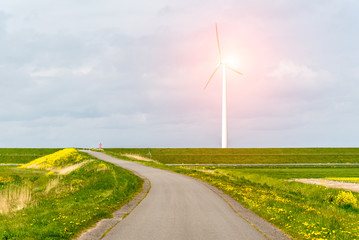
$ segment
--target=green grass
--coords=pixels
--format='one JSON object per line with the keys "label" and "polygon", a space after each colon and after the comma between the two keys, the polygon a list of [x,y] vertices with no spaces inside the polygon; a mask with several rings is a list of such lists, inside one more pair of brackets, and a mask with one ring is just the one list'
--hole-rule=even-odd
{"label": "green grass", "polygon": [[0,191],[6,187],[11,184],[12,185],[22,186],[24,185],[28,186],[32,188],[37,188],[48,183],[48,178],[46,175],[47,171],[34,169],[28,170],[30,169],[20,169],[15,167],[11,167],[3,166],[1,167],[0,168]]}
{"label": "green grass", "polygon": [[140,154],[146,157],[150,157],[162,163],[169,164],[234,164],[271,163],[359,163],[359,148],[266,148],[248,149],[244,148],[234,149],[202,148],[170,148],[128,148],[118,149],[110,148],[105,151],[118,155],[126,153]]}
{"label": "green grass", "polygon": [[1,166],[0,169],[0,176],[4,177],[9,176],[18,176],[22,178],[29,178],[37,176],[45,175],[46,173],[47,172],[43,170],[31,169],[33,170],[25,169],[20,169],[16,167],[6,166]]}
{"label": "green grass", "polygon": [[[6,214],[0,214],[0,239],[71,239],[77,236],[81,232],[94,224],[101,219],[111,217],[112,212],[118,209],[124,204],[132,199],[135,194],[140,191],[143,181],[139,178],[128,171],[109,163],[94,159],[86,154],[82,153],[78,153],[84,161],[88,162],[70,173],[65,175],[60,175],[55,172],[51,174],[47,170],[29,169],[25,169],[10,167],[0,167],[0,176],[4,177],[10,176],[14,181],[4,183],[0,186],[0,190],[7,187],[22,186],[30,189],[32,198],[30,203],[26,208]],[[49,185],[58,179],[58,183],[49,190]],[[78,155],[73,158],[79,160]],[[68,166],[68,158],[66,163]]]}
{"label": "green grass", "polygon": [[359,166],[271,166],[261,167],[255,166],[257,167],[222,167],[217,169],[222,169],[228,172],[237,173],[244,173],[262,175],[274,178],[284,179],[301,178],[315,178],[338,177],[359,177]]}
{"label": "green grass", "polygon": [[[146,165],[178,172],[207,182],[228,194],[249,209],[281,229],[295,239],[359,239],[359,206],[349,205],[343,207],[337,206],[335,200],[342,190],[320,186],[286,181],[293,178],[355,177],[359,177],[359,166],[284,166],[242,167],[194,166],[169,166],[152,162],[141,162]],[[245,154],[249,163],[282,163],[284,158],[286,163],[301,162],[310,163],[321,162],[358,162],[358,149],[331,149],[201,149],[105,149],[106,152],[114,156],[125,158],[121,154],[126,153],[139,154],[148,158],[148,152],[151,151],[152,158],[163,163],[178,163],[182,161],[185,163],[244,163],[237,161],[230,161],[234,156],[229,154]],[[359,193],[354,193],[355,198],[359,198]]]}
{"label": "green grass", "polygon": [[27,148],[0,148],[0,164],[5,163],[15,163],[20,164],[27,163],[39,157],[56,152],[57,151],[61,149],[49,148],[39,148],[35,149]]}

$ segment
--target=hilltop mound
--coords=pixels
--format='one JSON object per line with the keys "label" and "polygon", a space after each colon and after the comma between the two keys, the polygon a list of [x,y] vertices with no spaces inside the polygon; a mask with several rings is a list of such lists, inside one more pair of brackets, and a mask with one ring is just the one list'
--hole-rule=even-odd
{"label": "hilltop mound", "polygon": [[18,168],[28,168],[41,169],[54,171],[63,169],[64,168],[83,162],[85,159],[76,149],[72,148],[67,148],[45,156],[36,159]]}

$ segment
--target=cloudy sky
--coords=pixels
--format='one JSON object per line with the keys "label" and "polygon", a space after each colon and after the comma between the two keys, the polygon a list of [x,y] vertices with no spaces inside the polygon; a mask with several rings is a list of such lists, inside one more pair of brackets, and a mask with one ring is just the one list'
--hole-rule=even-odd
{"label": "cloudy sky", "polygon": [[228,97],[229,147],[359,147],[359,30],[359,2],[354,0],[220,0],[127,1],[119,0],[32,0],[2,0],[0,7],[0,147],[96,147],[101,141],[104,147],[221,147],[221,73],[217,73],[205,91],[203,88],[218,61],[214,23],[218,23],[223,53],[245,76],[228,73]]}

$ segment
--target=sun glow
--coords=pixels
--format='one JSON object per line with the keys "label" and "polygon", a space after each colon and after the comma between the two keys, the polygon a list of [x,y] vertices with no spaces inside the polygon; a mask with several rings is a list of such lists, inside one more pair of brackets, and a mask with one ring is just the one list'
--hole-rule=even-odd
{"label": "sun glow", "polygon": [[232,57],[227,57],[224,59],[222,59],[222,63],[226,64],[237,69],[240,68],[240,62],[238,58]]}

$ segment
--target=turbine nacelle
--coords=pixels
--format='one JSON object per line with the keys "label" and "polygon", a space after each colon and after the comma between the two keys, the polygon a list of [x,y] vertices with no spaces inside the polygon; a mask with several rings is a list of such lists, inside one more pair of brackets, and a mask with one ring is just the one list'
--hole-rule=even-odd
{"label": "turbine nacelle", "polygon": [[204,88],[205,89],[208,85],[211,80],[218,69],[221,65],[225,67],[238,74],[243,75],[242,73],[232,67],[229,60],[222,57],[222,54],[219,40],[218,33],[218,27],[216,23],[216,30],[217,44],[219,55],[219,61],[212,74],[206,84]]}
{"label": "turbine nacelle", "polygon": [[218,65],[224,65],[231,70],[237,73],[238,74],[243,75],[243,73],[242,73],[237,70],[233,68],[233,61],[224,59],[220,61],[219,61]]}
{"label": "turbine nacelle", "polygon": [[231,59],[224,58],[218,62],[221,64],[229,65],[233,66],[234,65],[234,61]]}

